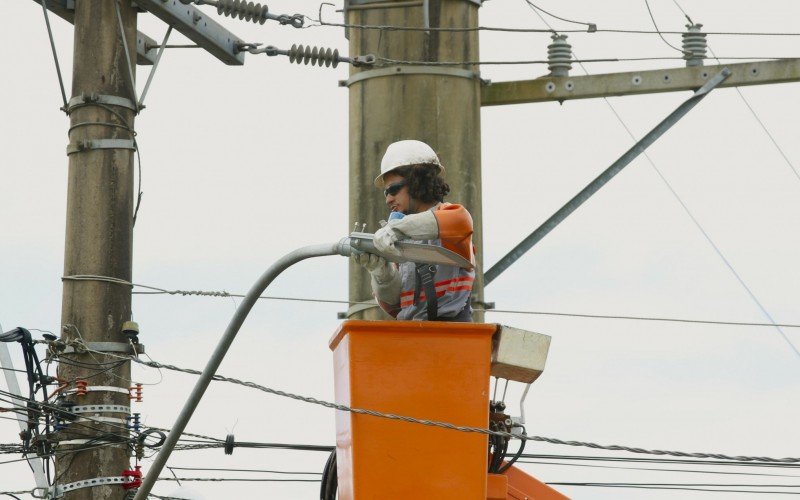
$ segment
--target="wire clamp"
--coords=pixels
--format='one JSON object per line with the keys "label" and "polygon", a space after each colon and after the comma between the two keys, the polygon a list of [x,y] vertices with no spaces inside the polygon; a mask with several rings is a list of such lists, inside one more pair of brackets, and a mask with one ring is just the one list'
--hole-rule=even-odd
{"label": "wire clamp", "polygon": [[89,94],[82,93],[80,96],[76,96],[69,100],[66,108],[61,108],[68,115],[76,108],[95,104],[113,106],[123,107],[135,112],[139,112],[135,102],[128,98],[119,96],[107,95],[93,93]]}
{"label": "wire clamp", "polygon": [[85,152],[92,150],[109,149],[123,149],[136,150],[135,141],[131,139],[98,139],[84,140],[68,143],[66,150],[68,155]]}

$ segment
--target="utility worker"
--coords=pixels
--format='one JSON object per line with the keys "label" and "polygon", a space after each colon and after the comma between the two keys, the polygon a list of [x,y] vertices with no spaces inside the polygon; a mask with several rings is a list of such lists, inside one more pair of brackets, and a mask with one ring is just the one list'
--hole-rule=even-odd
{"label": "utility worker", "polygon": [[[451,189],[442,177],[444,170],[437,155],[429,145],[415,140],[404,140],[390,144],[382,158],[380,174],[375,178],[375,186],[383,190],[386,203],[392,213],[389,222],[374,234],[374,247],[381,252],[400,254],[394,243],[399,240],[408,240],[441,246],[457,253],[474,264],[475,260],[472,239],[473,228],[471,214],[461,205],[442,202]],[[398,265],[372,254],[360,254],[355,259],[370,272],[372,290],[381,308],[398,320],[429,320],[469,322],[471,318],[470,296],[475,275],[474,271],[447,265],[417,264],[409,261]]]}

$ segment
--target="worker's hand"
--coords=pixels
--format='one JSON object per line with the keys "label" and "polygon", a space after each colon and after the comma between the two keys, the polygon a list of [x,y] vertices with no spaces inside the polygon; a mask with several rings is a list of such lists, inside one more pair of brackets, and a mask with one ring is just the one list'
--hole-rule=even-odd
{"label": "worker's hand", "polygon": [[388,283],[394,278],[397,273],[396,267],[381,257],[377,255],[366,253],[352,255],[355,261],[369,272],[379,284]]}
{"label": "worker's hand", "polygon": [[399,239],[397,231],[394,228],[394,224],[390,223],[376,231],[373,240],[375,248],[380,252],[393,255],[400,256],[400,250],[395,246],[395,242]]}

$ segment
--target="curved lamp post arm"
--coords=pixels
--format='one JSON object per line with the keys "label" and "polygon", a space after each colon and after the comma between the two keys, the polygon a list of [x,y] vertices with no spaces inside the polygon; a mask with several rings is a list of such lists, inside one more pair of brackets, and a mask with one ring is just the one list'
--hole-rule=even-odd
{"label": "curved lamp post arm", "polygon": [[133,500],[146,500],[154,484],[164,467],[169,457],[222,361],[245,319],[260,296],[276,277],[289,267],[308,258],[333,255],[349,256],[352,251],[349,238],[344,238],[339,243],[306,246],[289,253],[277,261],[268,269],[261,276],[250,289],[237,309],[224,333],[175,422],[136,494]]}

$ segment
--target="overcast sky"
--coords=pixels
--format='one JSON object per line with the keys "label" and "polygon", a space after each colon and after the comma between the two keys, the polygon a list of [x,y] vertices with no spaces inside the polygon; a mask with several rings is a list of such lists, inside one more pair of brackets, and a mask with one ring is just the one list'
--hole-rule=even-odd
{"label": "overcast sky", "polygon": [[[200,49],[167,50],[136,124],[142,157],[142,203],[134,235],[134,282],[169,289],[245,292],[266,267],[286,253],[303,245],[337,241],[353,227],[348,218],[348,91],[338,86],[349,70],[291,65],[286,57],[247,56],[244,67],[227,67]],[[486,319],[553,336],[546,372],[533,386],[526,405],[528,434],[641,448],[798,458],[800,359],[786,341],[800,347],[800,328],[785,328],[786,339],[774,328],[561,317],[493,312]],[[759,322],[768,321],[650,164],[642,156],[486,289],[485,299],[506,310]],[[735,89],[716,90],[648,151],[653,164],[776,322],[800,324],[800,231],[798,83],[744,88],[740,90],[794,167],[782,157]],[[0,124],[0,321],[6,331],[16,326],[59,332],[66,197],[68,119],[59,110],[61,99],[40,6],[29,0],[0,1],[2,61]],[[609,106],[639,138],[690,95],[682,93],[484,108],[482,115],[484,258],[487,269],[631,146],[632,140]],[[250,315],[219,372],[323,400],[333,400],[332,367],[328,341],[346,304],[262,300]],[[333,411],[217,382],[209,391],[186,430],[222,438],[229,432],[246,441],[334,444]],[[135,294],[132,308],[150,357],[164,363],[201,370],[234,311],[236,299]],[[796,32],[800,6],[788,0],[765,2],[681,1],[679,5],[708,31]],[[800,484],[790,478],[643,471],[528,464],[522,467],[543,481],[758,484]],[[320,453],[236,449],[230,458],[218,450],[174,453],[172,466],[247,468],[321,472],[326,456]],[[347,262],[339,256],[303,262],[282,275],[268,291],[268,295],[347,300]],[[148,384],[144,402],[135,406],[148,426],[169,427],[195,381],[193,376],[134,367],[134,379]],[[679,57],[655,34],[578,33],[568,37],[578,58]],[[560,2],[541,0],[542,7],[562,17],[596,23],[599,28],[653,29],[644,1]],[[270,23],[260,26],[221,17],[217,19],[243,39],[288,48],[295,42],[348,50],[342,29],[326,27],[299,30]],[[732,36],[709,36],[709,44],[719,57],[797,57],[798,37]],[[545,59],[549,35],[481,32],[482,61]],[[317,483],[195,483],[206,498],[315,498]],[[480,9],[482,26],[544,28],[544,24],[522,0],[493,0]],[[714,498],[720,493],[557,487],[575,498]],[[484,65],[481,76],[494,81],[530,79],[548,72],[542,65]],[[69,93],[72,62],[72,26],[50,16]],[[33,478],[24,464],[0,465],[0,492],[33,488]],[[680,31],[687,20],[673,1],[649,1],[661,30]],[[588,72],[600,73],[683,66],[679,60],[587,64]],[[317,15],[317,2],[270,1],[271,12]],[[529,443],[529,453],[610,455],[588,449]],[[167,26],[148,14],[141,14],[139,30],[160,40]],[[17,424],[0,419],[0,443],[17,443]],[[182,471],[186,477],[240,477],[245,474]],[[153,492],[166,495],[177,485],[160,482]],[[342,16],[326,6],[324,19],[339,23]],[[140,93],[150,68],[137,68]],[[516,402],[522,388],[510,386],[508,400]],[[577,27],[548,19],[557,28]],[[176,33],[170,43],[187,43]],[[681,36],[666,35],[674,46]]]}

